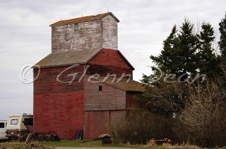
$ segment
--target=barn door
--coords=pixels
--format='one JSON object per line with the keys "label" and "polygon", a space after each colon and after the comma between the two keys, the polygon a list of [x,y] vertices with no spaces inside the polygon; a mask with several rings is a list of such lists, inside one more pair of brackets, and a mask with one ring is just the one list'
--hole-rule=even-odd
{"label": "barn door", "polygon": [[96,112],[85,112],[85,118],[84,135],[84,139],[87,140],[97,139],[99,135],[109,133],[109,122],[110,124],[109,115],[109,111],[98,111]]}

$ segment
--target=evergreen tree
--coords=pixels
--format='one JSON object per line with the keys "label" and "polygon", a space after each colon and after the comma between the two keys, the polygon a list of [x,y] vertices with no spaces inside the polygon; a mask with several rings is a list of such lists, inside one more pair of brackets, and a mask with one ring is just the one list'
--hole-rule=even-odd
{"label": "evergreen tree", "polygon": [[220,51],[221,52],[221,56],[224,61],[226,61],[225,58],[226,60],[226,13],[224,18],[223,18],[219,24],[220,37],[220,41],[218,42]]}
{"label": "evergreen tree", "polygon": [[209,24],[202,24],[202,30],[200,33],[199,38],[200,44],[199,49],[199,53],[197,54],[199,57],[199,65],[198,65],[200,73],[202,74],[206,74],[208,79],[214,79],[218,74],[219,76],[220,70],[221,72],[219,65],[220,61],[218,57],[215,55],[214,50],[212,47],[212,42],[213,42],[215,37],[214,36],[214,32],[213,27]]}
{"label": "evergreen tree", "polygon": [[175,54],[174,56],[176,45],[176,30],[176,26],[174,26],[170,34],[167,39],[163,42],[163,50],[162,50],[160,55],[158,56],[151,56],[150,58],[156,63],[157,67],[161,69],[164,73],[174,73],[176,72],[173,64],[174,64],[175,59],[177,58]]}
{"label": "evergreen tree", "polygon": [[186,73],[191,76],[194,75],[196,75],[197,71],[197,57],[196,53],[198,48],[198,40],[197,36],[193,33],[193,25],[187,20],[185,20],[185,21],[182,25],[180,33],[178,36],[179,40],[179,44],[180,60],[181,58],[180,65],[180,70],[182,75]]}
{"label": "evergreen tree", "polygon": [[[150,59],[157,65],[157,69],[155,69],[154,74],[150,76],[144,75],[142,82],[149,83],[154,78],[155,80],[164,73],[163,77],[156,82],[151,84],[153,86],[147,86],[146,90],[143,94],[137,95],[137,100],[144,109],[145,107],[148,111],[163,115],[168,115],[172,116],[179,115],[175,121],[180,119],[182,123],[177,123],[178,130],[177,134],[179,138],[182,138],[182,142],[188,139],[191,135],[195,135],[194,142],[199,144],[206,143],[202,140],[213,143],[215,140],[217,145],[219,139],[214,138],[224,138],[218,131],[212,131],[212,126],[219,126],[219,129],[223,127],[221,119],[225,117],[225,113],[220,110],[225,110],[225,99],[224,95],[226,86],[224,74],[226,74],[226,17],[219,22],[221,34],[219,44],[221,55],[216,55],[212,46],[214,39],[214,34],[213,27],[209,24],[202,24],[202,29],[200,33],[196,34],[193,33],[193,26],[189,21],[185,20],[178,33],[175,25],[170,34],[163,43],[163,49],[159,56],[151,56]],[[182,83],[177,80],[172,80],[171,83],[167,82],[165,78],[167,77],[171,79],[174,77],[180,78],[180,81],[186,81],[188,79],[192,79],[197,73],[206,74],[208,79],[204,83],[200,83],[199,80],[194,81],[195,83],[187,82],[189,83]],[[219,121],[216,122],[216,117],[210,114],[218,115]],[[196,135],[197,130],[207,133],[198,134]],[[220,101],[221,106],[218,104],[218,100]],[[224,139],[220,142],[224,144]],[[184,133],[179,132],[183,129]],[[162,71],[160,75],[159,69]],[[199,126],[207,126],[202,128]]]}
{"label": "evergreen tree", "polygon": [[220,65],[222,73],[222,77],[221,75],[222,81],[225,83],[223,84],[225,88],[226,86],[226,77],[225,79],[226,73],[226,13],[224,18],[223,18],[219,24],[220,38],[219,42],[218,43],[219,48],[221,56],[220,54],[220,57],[221,65]]}
{"label": "evergreen tree", "polygon": [[[197,68],[197,58],[196,54],[198,47],[198,40],[197,36],[193,32],[193,25],[189,21],[185,20],[185,21],[182,25],[181,29],[179,33],[177,33],[176,26],[174,26],[170,34],[167,38],[163,43],[163,49],[159,56],[152,56],[150,57],[160,70],[165,74],[163,77],[166,77],[166,75],[172,74],[175,79],[170,81],[177,81],[178,77],[182,81],[184,81],[193,74],[196,74]],[[171,84],[166,82],[164,79],[160,79],[159,81],[154,84],[155,88],[148,87],[147,92],[141,95],[143,97],[138,97],[139,102],[143,104],[149,105],[149,108],[154,106],[155,112],[160,112],[161,111],[166,113],[171,112],[178,112],[184,105],[187,90],[187,86],[179,82]],[[144,75],[142,81],[146,83],[154,78],[159,77],[159,70],[154,72],[154,74],[150,76]]]}
{"label": "evergreen tree", "polygon": [[174,55],[177,54],[173,51],[175,51],[177,39],[176,35],[177,29],[176,31],[176,26],[174,26],[170,34],[167,38],[167,39],[163,41],[163,50],[162,50],[160,55],[158,56],[150,56],[150,58],[156,65],[156,67],[152,67],[153,74],[149,76],[150,75],[143,75],[142,80],[140,80],[144,83],[148,84],[157,81],[155,80],[159,80],[159,77],[164,73],[168,74],[171,73],[175,73],[177,68],[173,66],[175,58],[177,58],[178,57]]}
{"label": "evergreen tree", "polygon": [[164,73],[169,74],[175,74],[177,78],[178,77],[183,76],[182,80],[186,79],[193,74],[196,74],[197,70],[197,57],[195,53],[196,53],[198,46],[198,40],[197,36],[193,33],[193,26],[188,20],[184,20],[186,21],[182,24],[181,30],[177,35],[176,26],[174,26],[169,36],[164,42],[164,46],[162,51],[160,55],[158,56],[151,56],[152,61],[157,64],[158,68],[160,68]]}
{"label": "evergreen tree", "polygon": [[[157,68],[153,75],[149,76],[143,74],[143,78],[142,82],[146,83],[150,83],[153,79],[156,80],[160,75],[160,69],[161,71],[162,78],[153,84],[154,88],[149,86],[144,94],[139,98],[143,103],[141,104],[149,103],[157,109],[164,109],[166,112],[170,110],[165,107],[169,106],[164,101],[168,101],[173,104],[172,108],[181,109],[186,103],[186,99],[188,91],[188,88],[192,86],[193,89],[196,90],[199,80],[204,78],[196,78],[196,81],[194,77],[198,72],[200,75],[205,74],[210,81],[218,81],[223,78],[224,74],[220,66],[221,60],[219,56],[215,55],[214,50],[212,44],[215,38],[214,33],[213,27],[209,24],[202,24],[202,31],[198,34],[193,34],[193,25],[187,20],[185,20],[180,29],[178,33],[176,26],[173,27],[171,33],[163,43],[163,49],[159,56],[151,56],[150,58],[157,66]],[[172,85],[166,81],[170,81],[175,85]],[[190,79],[188,83],[186,83],[186,79]],[[177,88],[182,89],[178,92]],[[192,84],[191,80],[196,83]],[[180,81],[185,82],[181,84]]]}

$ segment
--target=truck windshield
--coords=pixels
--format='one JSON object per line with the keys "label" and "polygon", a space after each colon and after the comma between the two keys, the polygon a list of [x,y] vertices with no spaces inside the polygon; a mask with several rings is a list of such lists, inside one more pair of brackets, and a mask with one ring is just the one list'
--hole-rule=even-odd
{"label": "truck windshield", "polygon": [[10,124],[13,125],[17,125],[18,123],[18,119],[11,119]]}

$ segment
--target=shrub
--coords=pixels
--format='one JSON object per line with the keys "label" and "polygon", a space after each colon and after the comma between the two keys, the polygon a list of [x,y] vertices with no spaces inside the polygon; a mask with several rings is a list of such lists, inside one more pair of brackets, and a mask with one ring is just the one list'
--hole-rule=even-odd
{"label": "shrub", "polygon": [[219,86],[214,83],[205,85],[205,89],[200,89],[200,86],[191,92],[188,98],[188,102],[185,107],[181,114],[180,121],[177,132],[178,138],[180,138],[180,141],[189,141],[190,143],[198,145],[203,147],[207,147],[222,146],[226,145],[226,127],[225,94]]}
{"label": "shrub", "polygon": [[139,110],[133,110],[135,111],[130,111],[126,118],[126,120],[117,123],[113,126],[111,126],[111,133],[115,142],[120,143],[141,144],[146,144],[149,140],[153,138],[155,139],[172,138],[172,132],[173,120],[159,115],[155,115],[145,111]]}

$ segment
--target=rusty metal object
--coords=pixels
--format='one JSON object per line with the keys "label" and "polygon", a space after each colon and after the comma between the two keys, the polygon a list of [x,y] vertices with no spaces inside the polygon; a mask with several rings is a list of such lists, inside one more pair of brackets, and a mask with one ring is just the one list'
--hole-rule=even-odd
{"label": "rusty metal object", "polygon": [[102,142],[103,145],[107,144],[111,144],[112,143],[111,136],[112,135],[106,134],[102,134],[98,136],[100,137],[99,138],[103,141]]}

